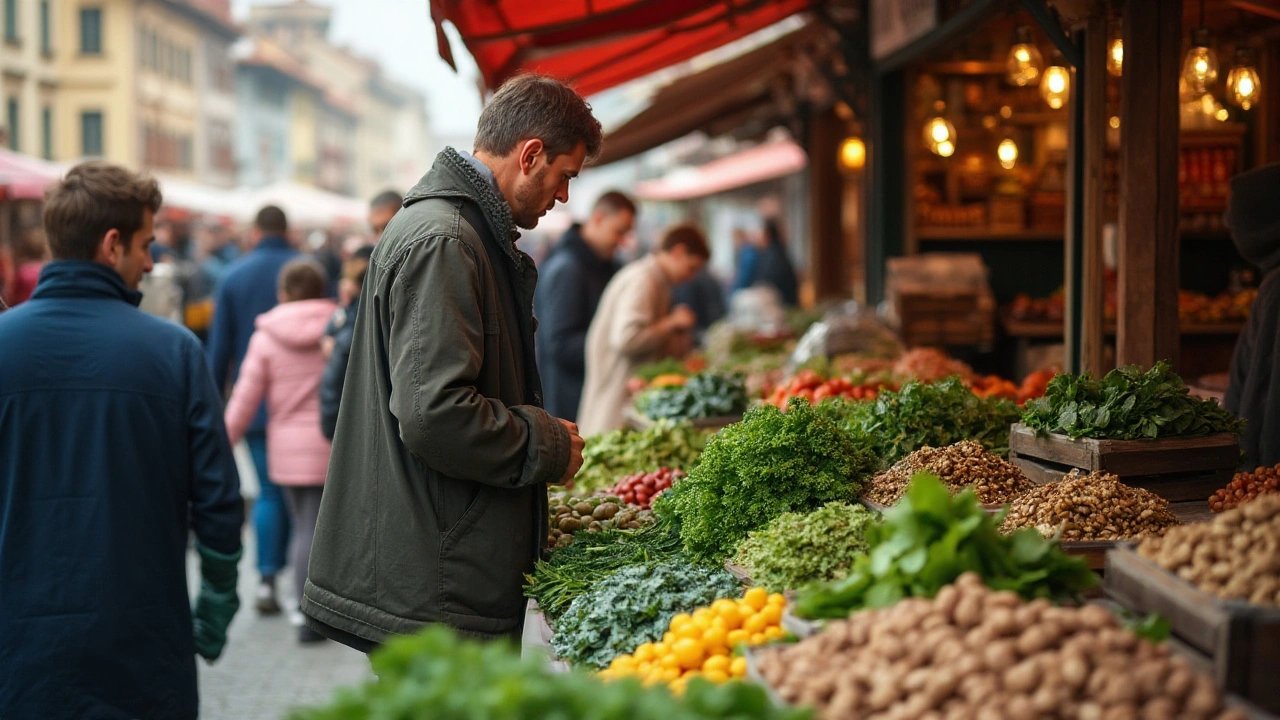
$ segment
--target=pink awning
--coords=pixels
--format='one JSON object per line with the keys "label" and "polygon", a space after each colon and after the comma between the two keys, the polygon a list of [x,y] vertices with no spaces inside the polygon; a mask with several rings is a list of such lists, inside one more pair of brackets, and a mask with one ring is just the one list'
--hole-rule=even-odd
{"label": "pink awning", "polygon": [[0,148],[0,184],[6,187],[6,197],[13,199],[42,199],[47,186],[61,178],[66,168],[59,164],[25,155],[6,149]]}
{"label": "pink awning", "polygon": [[635,187],[635,195],[644,200],[675,201],[702,197],[790,175],[803,170],[807,164],[807,157],[803,149],[790,140],[776,140],[737,152],[695,168],[676,170],[664,177],[639,183]]}

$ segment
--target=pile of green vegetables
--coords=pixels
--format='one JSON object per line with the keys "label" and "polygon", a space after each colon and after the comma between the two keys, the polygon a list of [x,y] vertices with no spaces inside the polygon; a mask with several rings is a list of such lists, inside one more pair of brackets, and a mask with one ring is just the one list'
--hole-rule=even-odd
{"label": "pile of green vegetables", "polygon": [[836,500],[811,513],[785,513],[773,519],[763,529],[751,532],[738,547],[734,562],[748,570],[753,583],[774,592],[798,588],[815,581],[833,580],[845,577],[856,559],[867,552],[866,532],[879,521],[878,515],[859,505]]}
{"label": "pile of green vegetables", "polygon": [[1190,396],[1188,387],[1164,360],[1145,371],[1135,365],[1113,370],[1098,381],[1088,373],[1080,375],[1060,374],[1050,380],[1045,397],[1027,403],[1023,423],[1041,434],[1060,433],[1074,438],[1145,439],[1198,436],[1225,432],[1238,433],[1243,429],[1243,422],[1213,400],[1201,400]]}
{"label": "pile of green vegetables", "polygon": [[1005,537],[997,530],[1003,517],[986,514],[971,489],[954,496],[934,475],[919,473],[913,479],[902,502],[885,512],[883,523],[868,529],[869,553],[858,558],[845,579],[808,587],[796,598],[795,613],[803,618],[843,618],[858,609],[887,607],[906,597],[931,597],[965,572],[977,572],[992,589],[1016,591],[1026,599],[1071,597],[1095,585],[1097,580],[1084,559],[1067,555],[1054,540],[1046,540],[1034,529],[1023,529]]}
{"label": "pile of green vegetables", "polygon": [[327,707],[294,711],[291,720],[344,720],[430,718],[438,720],[625,720],[636,718],[662,718],[666,720],[698,720],[721,718],[740,720],[801,720],[810,717],[809,711],[780,708],[772,704],[763,688],[743,683],[716,685],[700,680],[693,681],[684,695],[676,698],[664,687],[645,688],[636,680],[605,682],[584,672],[553,673],[538,659],[521,660],[519,653],[505,643],[482,643],[461,639],[446,627],[434,625],[417,635],[394,639],[373,656],[373,670],[377,678],[355,688],[341,689]]}
{"label": "pile of green vegetables", "polygon": [[643,431],[617,430],[587,438],[583,454],[583,464],[575,479],[575,491],[587,492],[609,488],[624,476],[640,472],[649,472],[660,467],[669,467],[686,471],[699,459],[710,432],[695,428],[688,423],[673,423],[669,421],[660,421]]}
{"label": "pile of green vegetables", "polygon": [[747,409],[749,400],[744,381],[741,376],[704,373],[691,378],[682,386],[658,388],[643,393],[635,402],[636,410],[649,419],[687,420],[707,418],[740,416]]}
{"label": "pile of green vegetables", "polygon": [[526,577],[525,595],[536,601],[542,612],[554,623],[577,597],[626,566],[664,561],[677,557],[681,551],[680,536],[670,521],[663,521],[636,531],[606,530],[597,533],[583,534],[566,547],[555,550],[548,559],[539,561],[531,574]]}
{"label": "pile of green vegetables", "polygon": [[617,656],[631,652],[642,643],[660,641],[673,616],[683,612],[690,612],[715,600],[741,594],[740,583],[724,570],[695,566],[683,560],[676,559],[657,564],[646,563],[628,566],[593,585],[590,590],[576,598],[556,623],[552,646],[558,656],[575,664],[604,668]]}
{"label": "pile of green vegetables", "polygon": [[660,496],[653,507],[659,516],[677,518],[685,550],[701,562],[720,562],[731,555],[743,538],[782,513],[811,511],[833,500],[854,500],[875,465],[875,458],[856,446],[851,438],[802,399],[792,399],[786,413],[769,404],[751,409],[740,423],[729,426],[710,438],[700,461],[685,478]]}
{"label": "pile of green vegetables", "polygon": [[690,374],[683,361],[675,358],[666,358],[656,362],[640,366],[635,372],[633,377],[643,379],[646,383],[650,383],[656,378],[663,375],[679,375],[686,376]]}
{"label": "pile of green vegetables", "polygon": [[875,400],[859,402],[831,399],[823,402],[820,410],[876,455],[886,468],[924,446],[945,447],[964,440],[974,440],[1001,457],[1007,456],[1010,426],[1020,418],[1021,413],[1015,403],[999,398],[979,398],[956,376],[931,384],[908,382],[898,392],[884,391]]}

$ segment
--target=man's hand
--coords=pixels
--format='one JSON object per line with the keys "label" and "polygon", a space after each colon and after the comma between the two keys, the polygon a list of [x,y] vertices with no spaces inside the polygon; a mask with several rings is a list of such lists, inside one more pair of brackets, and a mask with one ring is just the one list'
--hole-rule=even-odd
{"label": "man's hand", "polygon": [[687,305],[677,305],[668,316],[667,320],[670,328],[676,331],[686,331],[692,329],[696,324],[697,319],[695,314]]}
{"label": "man's hand", "polygon": [[558,483],[568,489],[573,488],[573,480],[583,463],[584,440],[579,434],[578,426],[574,423],[561,419],[557,420],[563,424],[570,434],[571,446],[571,451],[569,464],[565,474]]}

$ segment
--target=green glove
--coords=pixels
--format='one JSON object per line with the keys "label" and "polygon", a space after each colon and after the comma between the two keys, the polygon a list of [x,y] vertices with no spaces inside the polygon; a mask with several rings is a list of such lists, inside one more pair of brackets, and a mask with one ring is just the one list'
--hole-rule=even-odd
{"label": "green glove", "polygon": [[243,553],[241,548],[231,555],[219,553],[197,542],[196,547],[201,559],[201,587],[193,612],[194,639],[198,655],[211,662],[219,657],[226,642],[226,631],[240,604],[236,588],[238,576],[237,564]]}

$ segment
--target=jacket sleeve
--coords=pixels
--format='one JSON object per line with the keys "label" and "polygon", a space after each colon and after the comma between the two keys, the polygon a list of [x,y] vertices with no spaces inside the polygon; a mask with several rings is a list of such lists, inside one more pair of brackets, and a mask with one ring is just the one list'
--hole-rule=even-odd
{"label": "jacket sleeve", "polygon": [[334,336],[334,347],[324,369],[319,390],[321,431],[326,438],[332,441],[336,431],[336,426],[354,332],[349,322],[346,327],[340,328]]}
{"label": "jacket sleeve", "polygon": [[541,333],[545,333],[547,347],[559,368],[581,372],[585,371],[585,356],[586,338],[592,317],[584,298],[584,279],[581,272],[569,262],[556,264],[539,282],[545,293],[545,312],[539,319]]}
{"label": "jacket sleeve", "polygon": [[231,293],[227,292],[225,283],[220,283],[215,292],[214,313],[209,334],[207,349],[209,367],[220,399],[225,392],[229,376],[233,351],[234,335],[233,328],[235,312]]}
{"label": "jacket sleeve", "polygon": [[266,354],[265,337],[256,332],[251,338],[242,366],[225,411],[225,420],[230,441],[234,443],[240,440],[252,422],[267,391],[269,380]]}
{"label": "jacket sleeve", "polygon": [[389,290],[390,322],[388,353],[391,380],[390,411],[398,420],[400,435],[407,448],[434,469],[451,477],[502,487],[517,487],[560,480],[568,466],[570,447],[567,429],[543,410],[532,406],[507,407],[498,399],[483,396],[475,387],[482,368],[485,333],[496,330],[496,317],[486,325],[482,312],[480,269],[473,251],[456,238],[434,237],[416,242],[406,253]]}
{"label": "jacket sleeve", "polygon": [[188,362],[187,453],[189,465],[191,518],[194,534],[200,543],[220,553],[235,554],[241,549],[241,530],[244,520],[244,509],[235,461],[223,422],[221,399],[196,340],[192,338]]}
{"label": "jacket sleeve", "polygon": [[608,338],[609,346],[629,359],[653,354],[662,348],[669,334],[659,323],[664,318],[654,315],[653,284],[646,282],[637,282],[635,288],[623,288],[614,307],[614,316],[603,320],[610,323]]}

